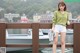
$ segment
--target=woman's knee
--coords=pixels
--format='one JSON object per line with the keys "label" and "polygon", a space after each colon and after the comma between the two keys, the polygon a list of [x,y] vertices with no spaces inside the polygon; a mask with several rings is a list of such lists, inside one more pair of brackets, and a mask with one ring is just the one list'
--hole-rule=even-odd
{"label": "woman's knee", "polygon": [[65,43],[65,41],[61,41],[61,45],[64,45]]}
{"label": "woman's knee", "polygon": [[54,39],[54,44],[56,44],[57,46],[58,40]]}

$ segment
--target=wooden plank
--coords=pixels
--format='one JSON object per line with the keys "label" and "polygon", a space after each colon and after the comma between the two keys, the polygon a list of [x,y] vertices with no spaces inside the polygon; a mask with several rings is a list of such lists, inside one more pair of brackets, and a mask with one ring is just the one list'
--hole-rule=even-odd
{"label": "wooden plank", "polygon": [[75,23],[74,26],[74,31],[73,42],[74,40],[73,45],[74,43],[73,52],[76,53],[80,53],[80,23]]}
{"label": "wooden plank", "polygon": [[[46,47],[52,47],[52,44],[40,44],[39,47],[45,48]],[[73,44],[67,44],[64,46],[69,47],[73,47]],[[57,47],[61,47],[61,44],[58,44]]]}
{"label": "wooden plank", "polygon": [[37,23],[33,23],[32,26],[32,35],[33,33],[32,38],[32,49],[33,51],[31,52],[35,53],[39,53],[39,24]]}
{"label": "wooden plank", "polygon": [[[8,30],[9,29],[13,29],[24,28],[24,29],[27,28],[32,28],[32,24],[34,23],[6,23],[7,25]],[[40,26],[39,28],[44,29],[50,29],[52,27],[52,23],[36,23],[41,25]],[[71,24],[66,27],[69,28],[73,29],[73,24]]]}
{"label": "wooden plank", "polygon": [[7,29],[23,29],[32,28],[31,24],[33,23],[6,23],[7,25]]}
{"label": "wooden plank", "polygon": [[73,29],[74,27],[74,23],[72,23],[66,27],[68,28],[66,29]]}
{"label": "wooden plank", "polygon": [[24,45],[25,44],[21,45],[23,44],[7,44],[6,47],[32,47],[32,44],[28,44]]}
{"label": "wooden plank", "polygon": [[[32,44],[25,44],[27,45],[21,44],[7,44],[6,47],[32,47]],[[52,44],[40,44],[39,47],[41,48],[52,47]],[[73,47],[73,44],[66,44],[66,47]],[[59,45],[58,43],[57,47],[61,47],[60,43]]]}
{"label": "wooden plank", "polygon": [[51,23],[39,23],[40,25],[40,27],[38,28],[43,29],[49,29],[53,26],[52,25]]}
{"label": "wooden plank", "polygon": [[0,47],[6,47],[6,38],[5,34],[6,28],[6,24],[4,23],[0,23]]}
{"label": "wooden plank", "polygon": [[[40,23],[40,29],[48,29],[52,28],[52,23]],[[72,22],[71,24],[66,27],[69,29],[73,29],[74,27]]]}

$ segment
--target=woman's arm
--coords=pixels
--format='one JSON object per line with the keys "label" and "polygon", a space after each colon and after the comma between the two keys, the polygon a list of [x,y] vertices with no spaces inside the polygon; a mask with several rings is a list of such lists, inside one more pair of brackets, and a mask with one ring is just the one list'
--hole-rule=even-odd
{"label": "woman's arm", "polygon": [[67,25],[71,25],[70,24],[69,18],[72,18],[72,14],[70,13],[68,13],[67,21]]}
{"label": "woman's arm", "polygon": [[57,15],[56,14],[57,10],[56,12],[55,10],[54,15],[52,19],[52,29],[53,31],[56,23],[56,19]]}

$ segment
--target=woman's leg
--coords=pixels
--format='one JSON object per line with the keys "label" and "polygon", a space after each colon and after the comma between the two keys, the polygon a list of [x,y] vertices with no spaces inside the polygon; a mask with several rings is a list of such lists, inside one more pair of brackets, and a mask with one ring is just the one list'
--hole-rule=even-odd
{"label": "woman's leg", "polygon": [[62,53],[65,53],[65,43],[66,33],[65,32],[61,32],[61,45]]}
{"label": "woman's leg", "polygon": [[56,32],[55,35],[53,42],[53,53],[56,53],[56,48],[58,41],[58,32]]}

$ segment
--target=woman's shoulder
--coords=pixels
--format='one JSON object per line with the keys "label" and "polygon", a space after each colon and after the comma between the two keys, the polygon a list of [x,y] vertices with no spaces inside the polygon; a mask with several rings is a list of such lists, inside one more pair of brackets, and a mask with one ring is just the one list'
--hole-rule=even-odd
{"label": "woman's shoulder", "polygon": [[[61,12],[57,10],[55,11],[53,12],[55,13],[59,13]],[[65,10],[64,12],[68,14],[67,10],[66,12]]]}
{"label": "woman's shoulder", "polygon": [[58,13],[57,9],[56,11],[52,12],[55,14]]}

